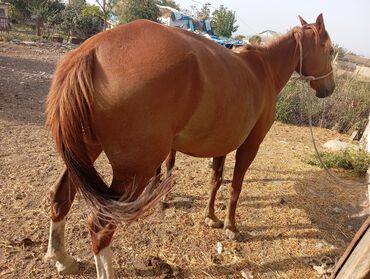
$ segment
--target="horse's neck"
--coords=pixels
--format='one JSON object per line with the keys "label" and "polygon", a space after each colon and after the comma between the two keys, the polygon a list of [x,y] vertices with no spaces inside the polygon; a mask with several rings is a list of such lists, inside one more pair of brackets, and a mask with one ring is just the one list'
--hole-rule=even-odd
{"label": "horse's neck", "polygon": [[271,47],[264,53],[265,57],[265,61],[269,69],[268,77],[275,86],[276,92],[273,92],[277,95],[282,89],[286,84],[297,67],[299,62],[299,50],[296,43],[294,36],[290,36],[283,39],[275,44]]}

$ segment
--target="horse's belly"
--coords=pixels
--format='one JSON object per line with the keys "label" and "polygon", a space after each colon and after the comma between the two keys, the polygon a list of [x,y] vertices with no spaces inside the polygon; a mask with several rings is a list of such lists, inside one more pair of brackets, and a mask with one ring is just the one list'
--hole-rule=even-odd
{"label": "horse's belly", "polygon": [[254,126],[254,123],[239,123],[237,124],[233,123],[233,125],[224,125],[223,127],[215,128],[205,133],[205,129],[201,133],[197,133],[196,130],[184,131],[177,134],[174,139],[172,148],[183,153],[198,157],[215,157],[225,155],[238,148],[245,140]]}

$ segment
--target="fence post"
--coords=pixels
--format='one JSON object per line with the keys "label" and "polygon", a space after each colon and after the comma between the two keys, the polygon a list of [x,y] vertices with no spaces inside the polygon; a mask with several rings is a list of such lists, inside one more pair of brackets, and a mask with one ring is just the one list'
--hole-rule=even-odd
{"label": "fence post", "polygon": [[[361,149],[362,149],[370,154],[370,114],[369,117],[368,123],[362,136],[360,140],[360,145]],[[370,166],[369,167],[366,173],[366,181],[367,183],[370,183]],[[368,194],[369,204],[370,202],[370,184],[369,184],[368,187]]]}

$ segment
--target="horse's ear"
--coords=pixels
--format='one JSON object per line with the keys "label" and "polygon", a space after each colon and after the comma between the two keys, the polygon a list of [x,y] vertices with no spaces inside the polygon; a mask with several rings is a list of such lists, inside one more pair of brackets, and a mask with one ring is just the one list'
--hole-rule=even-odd
{"label": "horse's ear", "polygon": [[308,24],[299,14],[298,16],[299,18],[302,26],[306,25],[307,24]]}
{"label": "horse's ear", "polygon": [[325,29],[325,27],[322,13],[317,17],[316,22],[316,24],[319,34],[322,34]]}

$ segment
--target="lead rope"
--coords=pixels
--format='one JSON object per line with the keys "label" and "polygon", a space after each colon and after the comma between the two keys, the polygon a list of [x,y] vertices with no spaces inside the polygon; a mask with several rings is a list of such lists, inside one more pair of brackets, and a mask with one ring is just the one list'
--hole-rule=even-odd
{"label": "lead rope", "polygon": [[[311,96],[312,95],[308,94],[308,117],[311,137],[315,152],[319,161],[321,165],[325,170],[328,175],[334,180],[339,183],[348,186],[366,186],[370,185],[370,182],[366,183],[348,182],[338,177],[332,173],[323,161],[317,147],[313,132],[312,123],[312,101]],[[310,76],[306,76],[302,74],[302,66],[303,62],[302,46],[300,38],[296,37],[299,48],[300,55],[299,66],[299,71],[300,79],[309,83],[312,81],[322,79],[327,77],[333,73],[333,70],[326,74],[318,77]],[[301,84],[301,90],[303,93],[303,84]]]}

